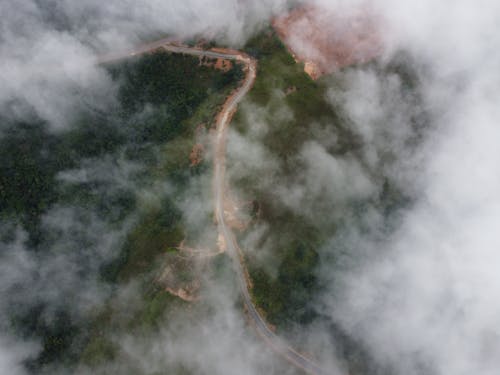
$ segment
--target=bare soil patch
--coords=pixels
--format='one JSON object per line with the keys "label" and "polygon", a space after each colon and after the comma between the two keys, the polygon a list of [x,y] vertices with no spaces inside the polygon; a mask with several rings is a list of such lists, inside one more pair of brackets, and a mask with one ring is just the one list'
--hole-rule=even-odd
{"label": "bare soil patch", "polygon": [[200,59],[200,66],[205,66],[213,68],[226,72],[230,71],[232,69],[233,65],[232,61],[225,59],[220,58],[214,59],[208,58],[204,56],[200,56],[199,61]]}
{"label": "bare soil patch", "polygon": [[204,145],[200,143],[196,143],[193,147],[193,148],[190,154],[190,167],[194,167],[200,164],[203,160],[204,150]]}
{"label": "bare soil patch", "polygon": [[331,73],[340,68],[351,65],[365,63],[379,56],[383,49],[383,43],[381,33],[382,20],[367,8],[360,8],[355,10],[335,12],[315,6],[305,6],[294,9],[289,13],[273,19],[273,27],[292,53],[295,59],[305,64],[305,72],[315,79],[325,74]]}

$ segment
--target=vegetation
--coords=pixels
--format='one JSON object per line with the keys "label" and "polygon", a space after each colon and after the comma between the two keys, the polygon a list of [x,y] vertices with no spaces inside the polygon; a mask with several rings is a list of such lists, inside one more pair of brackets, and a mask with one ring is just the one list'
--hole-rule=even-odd
{"label": "vegetation", "polygon": [[[108,71],[118,88],[118,103],[104,110],[85,105],[63,132],[54,135],[43,121],[23,122],[2,118],[2,128],[6,129],[0,143],[0,220],[19,222],[28,234],[27,249],[40,254],[50,254],[53,234],[42,226],[42,217],[54,206],[80,207],[97,215],[104,222],[117,228],[136,222],[126,236],[123,248],[118,257],[101,269],[102,280],[109,283],[123,283],[133,279],[141,280],[146,291],[144,303],[132,320],[141,324],[152,325],[174,298],[162,291],[151,287],[151,273],[155,268],[157,257],[172,249],[182,240],[184,231],[181,214],[176,207],[175,198],[187,185],[191,176],[201,173],[205,166],[190,167],[189,155],[194,143],[195,128],[202,123],[208,128],[227,94],[234,86],[243,73],[238,65],[226,73],[199,64],[198,58],[159,52],[108,66]],[[84,357],[91,362],[99,357],[113,356],[113,345],[97,334],[84,334],[93,327],[99,327],[98,321],[113,321],[111,305],[90,320],[77,320],[63,309],[55,314],[60,317],[50,324],[43,319],[44,311],[50,307],[41,302],[34,307],[28,300],[25,307],[19,306],[12,317],[12,326],[26,337],[41,339],[43,349],[40,356],[26,364],[35,374],[54,363],[71,363],[78,360],[80,350],[86,346]],[[60,177],[80,168],[98,168],[99,163],[108,163],[110,168],[118,167],[120,162],[136,166],[125,185],[121,186],[106,178],[107,173],[99,172],[97,179],[83,180],[66,180]],[[170,195],[159,193],[159,205],[151,205],[142,201],[137,191],[168,181],[174,189]]]}
{"label": "vegetation", "polygon": [[[326,100],[327,82],[323,81],[313,81],[304,71],[304,65],[295,61],[281,41],[271,30],[250,40],[245,48],[247,52],[259,58],[258,73],[255,84],[248,96],[247,101],[267,108],[267,120],[272,126],[269,134],[264,140],[267,147],[280,157],[287,161],[288,157],[295,154],[304,141],[313,137],[310,126],[315,123],[333,127],[339,139],[336,149],[330,150],[337,154],[344,153],[352,150],[359,146],[356,141],[356,137],[348,128],[348,123],[334,107]],[[240,110],[237,118],[240,124],[239,129],[245,132],[243,114]],[[291,111],[290,116],[279,116],[284,107]]]}
{"label": "vegetation", "polygon": [[[84,349],[80,359],[82,363],[89,367],[97,369],[104,363],[115,360],[120,354],[119,348],[113,341],[113,335],[117,335],[121,333],[138,334],[143,335],[158,327],[159,322],[163,320],[167,315],[173,315],[179,311],[184,311],[186,307],[186,303],[151,283],[148,287],[143,283],[144,287],[139,300],[127,301],[118,298],[111,300],[95,319],[92,323],[91,328],[90,339]],[[128,307],[124,311],[124,306]]]}
{"label": "vegetation", "polygon": [[[57,312],[58,319],[51,326],[43,321],[44,305],[28,306],[12,318],[13,325],[27,337],[41,338],[44,351],[27,365],[35,373],[56,361],[81,362],[91,367],[120,357],[120,352],[111,337],[120,332],[138,333],[157,328],[158,321],[186,307],[184,302],[168,294],[152,282],[159,258],[166,254],[175,254],[177,244],[186,236],[182,214],[176,207],[176,201],[191,179],[206,169],[205,164],[190,168],[189,155],[194,143],[195,130],[201,123],[207,128],[228,93],[242,76],[241,66],[237,66],[225,73],[199,64],[198,58],[159,52],[106,67],[117,86],[118,103],[105,111],[89,107],[82,108],[68,130],[56,135],[49,132],[44,121],[22,122],[2,119],[7,129],[0,141],[0,219],[18,221],[29,235],[27,246],[32,252],[50,252],[51,239],[41,223],[44,214],[57,205],[85,207],[115,228],[131,225],[118,256],[101,268],[99,277],[115,287],[134,280],[142,292],[140,301],[129,301],[130,308],[123,309],[123,300],[113,293],[109,301],[85,321],[76,321],[63,309]],[[302,64],[296,63],[276,35],[270,29],[248,42],[244,50],[260,59],[256,82],[242,107],[256,105],[266,109],[262,115],[271,126],[262,144],[278,159],[280,168],[272,183],[286,185],[293,184],[302,165],[295,156],[306,141],[315,139],[314,127],[328,130],[338,141],[329,145],[327,151],[334,156],[357,155],[362,145],[359,137],[349,129],[349,120],[326,99],[327,90],[336,79],[313,81],[304,73]],[[253,284],[253,298],[271,323],[280,330],[313,322],[319,315],[308,303],[321,288],[315,274],[319,261],[319,249],[343,223],[334,220],[315,223],[276,199],[272,187],[254,183],[257,176],[249,174],[231,182],[253,200],[253,224],[268,223],[277,275],[270,275],[254,252],[246,252],[245,258]],[[80,168],[86,162],[93,163],[107,158],[114,166],[121,160],[141,166],[130,176],[130,186],[115,186],[105,180],[68,182],[60,178],[62,173]],[[387,178],[381,178],[382,189],[377,203],[385,208],[388,215],[408,202]],[[211,270],[215,279],[221,282],[232,277],[228,257],[218,256],[213,259]],[[168,181],[172,187],[170,194],[157,193],[151,204],[136,191],[150,189],[163,181]],[[408,89],[415,87],[414,77],[398,63],[388,68],[392,73],[401,75]],[[349,202],[345,208],[354,217],[363,215],[367,202]],[[248,132],[249,126],[243,109],[235,115],[235,127],[242,133]],[[343,337],[347,358],[361,356],[347,337]],[[182,367],[177,373],[187,373]]]}
{"label": "vegetation", "polygon": [[[264,222],[270,226],[266,240],[273,243],[272,255],[278,267],[277,276],[271,276],[259,262],[252,251],[246,254],[254,285],[253,294],[257,303],[262,307],[271,323],[281,328],[296,324],[307,324],[315,316],[313,311],[308,310],[308,302],[320,288],[314,276],[318,260],[318,249],[344,225],[342,219],[329,219],[343,216],[321,211],[323,220],[315,221],[288,207],[274,195],[278,186],[287,187],[300,182],[300,172],[304,167],[296,156],[307,141],[319,142],[332,157],[355,157],[365,169],[379,180],[381,193],[371,201],[346,202],[336,207],[325,206],[326,202],[310,202],[321,210],[330,209],[345,213],[352,217],[362,217],[369,204],[384,208],[387,215],[407,204],[407,199],[381,171],[369,170],[361,156],[362,140],[351,128],[349,118],[327,99],[327,90],[341,86],[343,72],[314,81],[305,73],[303,64],[296,62],[273,31],[267,30],[249,41],[245,47],[246,52],[258,58],[258,73],[255,85],[235,116],[235,126],[241,134],[246,134],[255,126],[247,121],[246,114],[249,107],[252,112],[257,107],[261,120],[269,125],[266,130],[266,136],[259,140],[280,165],[268,183],[256,183],[255,170],[239,174],[239,178],[232,181],[248,198],[257,201],[258,213],[255,223]],[[369,68],[383,74],[400,76],[406,90],[413,90],[416,84],[415,74],[408,68],[403,54],[390,64],[382,68],[375,63],[360,68]],[[327,143],[317,138],[324,133],[336,141]],[[414,122],[417,128],[425,121],[415,117]],[[266,244],[255,244],[258,249]],[[344,69],[359,69],[359,66]],[[310,210],[314,207],[303,207]]]}
{"label": "vegetation", "polygon": [[[164,255],[173,255],[178,251],[176,247],[184,238],[189,228],[184,228],[181,214],[175,206],[176,195],[185,189],[191,176],[199,174],[208,167],[204,164],[194,167],[190,166],[189,155],[193,145],[194,129],[200,125],[210,126],[221,105],[242,74],[239,65],[226,73],[219,73],[210,68],[191,64],[193,59],[181,56],[175,61],[175,55],[165,55],[174,60],[183,73],[200,81],[192,84],[197,86],[187,94],[194,104],[186,107],[183,99],[179,97],[185,89],[178,82],[173,85],[174,97],[171,102],[167,97],[166,103],[177,103],[176,108],[171,114],[176,120],[169,120],[173,124],[180,120],[182,128],[179,134],[171,138],[166,132],[160,149],[162,156],[158,162],[149,172],[154,178],[171,181],[175,191],[172,196],[163,198],[161,204],[147,209],[133,230],[129,233],[123,250],[118,259],[104,269],[104,274],[107,280],[122,283],[131,280],[140,280],[142,301],[134,301],[134,307],[128,314],[121,311],[123,302],[120,297],[111,300],[92,322],[92,330],[81,358],[82,363],[98,371],[101,364],[114,360],[122,355],[118,347],[112,342],[113,335],[127,332],[132,334],[137,333],[143,335],[149,330],[156,328],[160,321],[164,324],[165,320],[179,312],[186,313],[186,302],[166,292],[153,281],[159,267],[163,264]],[[125,72],[127,82],[137,82],[141,96],[134,96],[127,86],[121,95],[124,101],[128,102],[132,97],[148,105],[156,100],[154,96],[150,96],[149,88],[160,95],[162,85],[167,86],[176,72],[172,71],[172,61],[167,59],[158,61],[154,55],[151,62],[147,58],[139,71]],[[150,85],[145,77],[137,77],[138,73],[162,78]],[[179,278],[188,277],[187,272],[178,268]],[[189,373],[181,369],[176,369],[176,373]],[[200,93],[204,93],[203,100],[199,101]],[[156,107],[164,105],[159,102]],[[134,111],[140,111],[137,106]],[[130,363],[131,369],[135,365]],[[155,121],[159,119],[153,116]]]}
{"label": "vegetation", "polygon": [[278,276],[274,279],[270,278],[263,270],[253,265],[251,272],[254,287],[253,291],[257,305],[263,308],[269,321],[277,323],[282,327],[293,323],[305,324],[311,321],[315,314],[307,303],[317,283],[316,277],[312,272],[318,264],[318,252],[307,242],[296,242],[287,245],[286,251],[281,250],[283,257],[278,268]]}
{"label": "vegetation", "polygon": [[[304,330],[315,319],[322,319],[310,303],[322,289],[317,276],[320,249],[333,239],[339,251],[333,255],[332,264],[346,251],[341,238],[335,237],[347,226],[344,216],[349,218],[349,225],[356,221],[361,223],[368,207],[375,207],[386,216],[388,230],[395,226],[396,213],[409,204],[409,200],[381,170],[370,169],[364,161],[361,150],[364,146],[361,139],[351,128],[351,123],[342,108],[338,108],[327,100],[327,89],[341,88],[343,71],[331,76],[314,81],[305,73],[303,64],[296,63],[285,47],[273,31],[268,30],[248,42],[245,50],[259,59],[257,81],[236,115],[236,127],[241,134],[249,134],[253,125],[247,118],[248,111],[252,111],[252,120],[257,112],[260,120],[268,124],[265,135],[259,141],[280,166],[270,176],[261,177],[268,170],[256,166],[245,173],[241,173],[230,183],[246,194],[244,199],[255,200],[257,208],[252,225],[265,224],[267,228],[265,239],[253,245],[254,249],[244,249],[245,258],[253,285],[252,294],[255,302],[264,312],[268,321],[283,332],[299,327]],[[315,220],[289,207],[275,195],[277,190],[301,183],[300,176],[304,167],[296,156],[307,141],[319,142],[332,157],[354,157],[380,185],[380,193],[363,201],[347,201],[332,207],[321,197],[311,201],[304,211],[317,209],[320,220]],[[352,373],[377,373],[361,347],[333,325],[331,330],[342,356],[350,361]],[[402,53],[392,63],[382,67],[375,62],[363,67],[349,67],[345,71],[369,68],[381,75],[397,75],[402,83],[402,94],[415,96],[415,89],[418,85],[414,71],[408,67],[407,60]],[[422,138],[425,114],[409,117],[418,137],[412,141],[418,143]],[[321,134],[326,134],[336,142],[322,142]],[[263,258],[258,252],[267,246],[272,248]],[[273,264],[273,272],[269,272],[269,263]]]}
{"label": "vegetation", "polygon": [[118,258],[113,261],[104,271],[105,277],[108,281],[116,281],[125,282],[139,275],[149,275],[153,269],[155,260],[161,255],[165,253],[181,242],[183,238],[183,230],[181,224],[181,214],[178,210],[168,198],[164,198],[159,207],[146,212],[134,229],[129,234],[123,249]]}
{"label": "vegetation", "polygon": [[[270,30],[249,41],[245,48],[247,52],[257,57],[259,61],[257,79],[246,100],[250,105],[257,105],[266,108],[264,121],[271,124],[263,141],[264,145],[282,164],[277,177],[273,179],[274,183],[285,184],[293,181],[294,173],[299,167],[295,157],[306,140],[314,138],[310,126],[314,123],[324,124],[334,128],[337,133],[345,138],[345,144],[332,152],[342,153],[355,147],[352,142],[354,138],[349,133],[339,115],[325,99],[326,84],[314,81],[304,72],[302,64],[296,63],[277,36]],[[258,220],[271,225],[270,236],[273,240],[273,255],[278,267],[276,276],[270,275],[254,256],[249,251],[246,257],[253,284],[253,295],[256,302],[265,312],[270,323],[282,328],[297,324],[307,324],[316,316],[307,303],[319,287],[314,272],[319,260],[317,249],[321,245],[322,235],[314,226],[275,199],[272,187],[254,183],[256,177],[252,175],[245,176],[241,179],[232,182],[258,202]],[[235,124],[239,132],[246,133],[252,124],[247,124],[244,109],[237,112]],[[279,115],[284,108],[291,112],[288,116]],[[258,248],[265,244],[256,244]]]}

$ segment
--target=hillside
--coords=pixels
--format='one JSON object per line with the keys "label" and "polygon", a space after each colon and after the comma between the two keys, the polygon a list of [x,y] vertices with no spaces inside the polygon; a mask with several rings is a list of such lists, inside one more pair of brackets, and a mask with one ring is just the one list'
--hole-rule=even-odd
{"label": "hillside", "polygon": [[[94,356],[87,340],[94,340],[94,319],[101,320],[105,310],[112,308],[105,300],[113,299],[114,291],[129,283],[140,281],[146,291],[141,305],[145,315],[137,317],[137,324],[152,322],[163,313],[168,304],[180,304],[162,286],[152,283],[155,276],[186,236],[194,243],[204,239],[195,226],[186,227],[186,219],[176,203],[186,198],[186,189],[207,170],[208,160],[200,159],[194,166],[190,159],[193,148],[204,143],[215,115],[230,90],[238,81],[241,73],[237,65],[223,71],[201,63],[198,58],[160,52],[108,65],[106,69],[115,85],[118,100],[104,108],[83,100],[74,119],[61,132],[54,134],[43,121],[22,122],[4,119],[3,127],[7,129],[0,141],[0,209],[2,246],[12,253],[22,251],[27,259],[36,258],[39,268],[33,271],[33,279],[20,280],[18,285],[7,286],[12,304],[9,315],[12,332],[40,342],[41,351],[26,364],[33,373],[41,373],[65,364],[73,369],[83,350],[85,359]],[[27,298],[16,301],[19,287],[38,294],[38,298]],[[203,199],[201,190],[192,189],[190,200]],[[198,221],[202,227],[211,221],[208,212]],[[62,305],[54,303],[61,298],[65,301]],[[54,279],[61,279],[60,285],[53,284]]]}

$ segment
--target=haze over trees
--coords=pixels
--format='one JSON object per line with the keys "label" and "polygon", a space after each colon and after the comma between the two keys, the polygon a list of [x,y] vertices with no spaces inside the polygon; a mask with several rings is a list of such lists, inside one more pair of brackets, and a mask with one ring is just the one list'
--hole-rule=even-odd
{"label": "haze over trees", "polygon": [[[2,28],[0,42],[0,374],[293,374],[299,372],[270,349],[249,323],[234,269],[214,224],[211,134],[216,114],[245,73],[238,63],[226,72],[193,57],[159,51],[99,65],[101,56],[174,35],[193,46],[238,48],[259,60],[256,83],[236,111],[227,139],[227,180],[225,213],[237,236],[255,305],[281,338],[332,373],[428,375],[496,374],[500,365],[498,250],[499,194],[498,103],[500,99],[498,61],[500,6],[498,1],[394,1],[287,0],[147,2],[22,0],[16,3],[0,2]],[[290,12],[299,16],[293,30],[273,29]],[[367,42],[371,53],[357,61],[349,47]],[[336,35],[316,38],[317,26]],[[369,20],[356,18],[352,14],[369,14]]]}

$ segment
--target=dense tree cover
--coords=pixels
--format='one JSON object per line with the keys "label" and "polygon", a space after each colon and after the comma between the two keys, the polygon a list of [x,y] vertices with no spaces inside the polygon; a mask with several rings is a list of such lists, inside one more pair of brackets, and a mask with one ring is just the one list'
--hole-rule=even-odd
{"label": "dense tree cover", "polygon": [[[42,252],[50,251],[51,236],[43,230],[39,220],[56,204],[82,206],[119,227],[129,215],[137,209],[137,193],[127,187],[113,188],[100,181],[65,183],[58,178],[62,172],[77,168],[85,161],[95,162],[108,157],[115,165],[120,158],[142,165],[132,178],[139,187],[151,185],[159,179],[168,179],[177,190],[182,190],[188,182],[190,175],[205,167],[188,168],[194,126],[211,120],[228,89],[243,76],[239,66],[225,73],[200,65],[197,58],[161,53],[155,53],[108,66],[109,72],[118,87],[117,105],[104,111],[85,106],[64,132],[53,134],[42,121],[28,123],[1,118],[4,134],[0,141],[0,219],[19,221],[29,235],[28,248]],[[327,151],[334,155],[357,154],[361,141],[349,130],[348,122],[325,98],[327,87],[325,81],[313,82],[303,71],[303,65],[295,63],[275,34],[267,32],[248,42],[246,51],[259,58],[259,75],[249,98],[251,102],[268,107],[269,122],[273,124],[263,143],[281,162],[280,179],[292,182],[298,166],[293,157],[305,141],[312,138],[310,124],[319,123],[333,127],[339,141]],[[321,287],[314,273],[319,262],[318,250],[340,223],[327,223],[322,227],[318,227],[283,205],[268,191],[254,188],[254,176],[245,176],[233,182],[255,200],[254,208],[255,220],[270,224],[270,233],[278,234],[273,251],[276,257],[277,275],[272,277],[249,251],[246,258],[253,284],[253,295],[257,304],[264,310],[269,321],[281,329],[311,323],[318,315],[308,303]],[[76,322],[63,310],[56,312],[56,322],[49,326],[40,318],[47,307],[40,303],[17,308],[12,324],[25,336],[41,338],[43,346],[42,354],[27,365],[35,373],[54,361],[77,359],[84,347],[84,362],[91,363],[112,358],[117,353],[112,344],[103,337],[101,329],[114,323],[113,306],[109,306],[91,322]],[[157,256],[178,243],[183,237],[182,216],[175,207],[175,196],[162,197],[158,206],[141,213],[134,228],[127,234],[123,248],[117,258],[101,267],[101,276],[106,282],[117,283],[139,276],[146,280]],[[133,315],[122,321],[127,328],[149,326],[170,307],[177,306],[170,296],[153,287],[145,287],[143,306]],[[389,213],[406,204],[406,198],[385,179],[379,200]],[[359,348],[333,326],[331,331],[343,339],[346,356],[358,364],[365,360]],[[411,72],[396,63],[388,68],[402,76],[409,89],[415,84]],[[214,260],[214,271],[221,272],[230,268],[227,258],[219,257]],[[285,103],[293,115],[283,121],[272,117]],[[348,207],[354,216],[363,214],[363,201]],[[245,120],[240,111],[236,117],[239,130],[245,132]],[[292,86],[297,90],[276,101],[276,92],[286,92]],[[82,334],[89,327],[90,334]]]}
{"label": "dense tree cover", "polygon": [[54,179],[58,172],[77,166],[80,161],[86,158],[94,158],[124,150],[128,159],[147,162],[147,146],[151,143],[161,144],[178,136],[192,134],[194,128],[186,126],[183,122],[191,117],[200,104],[210,96],[236,81],[242,74],[239,65],[225,74],[205,66],[199,66],[198,58],[162,53],[156,53],[108,67],[119,87],[119,105],[115,108],[109,108],[106,114],[82,107],[74,123],[68,124],[67,130],[56,135],[49,132],[46,124],[42,121],[28,123],[0,117],[4,131],[0,143],[0,214],[16,214],[35,219],[57,200],[57,183]]}
{"label": "dense tree cover", "polygon": [[276,279],[269,278],[265,271],[257,267],[252,270],[253,290],[255,294],[256,301],[264,310],[268,319],[273,322],[283,327],[287,325],[296,323],[303,324],[309,323],[316,314],[307,303],[317,287],[317,283],[316,276],[311,272],[318,263],[318,254],[314,248],[308,243],[299,241],[288,244],[277,270],[278,274]]}
{"label": "dense tree cover", "polygon": [[[228,90],[236,84],[242,73],[238,65],[227,73],[199,65],[198,58],[159,52],[106,66],[118,89],[118,101],[105,110],[97,109],[88,104],[83,105],[63,131],[54,134],[43,121],[28,122],[4,117],[0,118],[3,131],[0,141],[0,221],[19,223],[28,234],[27,249],[42,256],[50,256],[55,239],[59,237],[41,224],[42,219],[54,206],[77,207],[118,229],[133,212],[137,212],[137,187],[152,185],[157,181],[169,181],[176,191],[181,191],[188,182],[191,174],[200,172],[203,167],[189,168],[189,153],[194,142],[193,137],[195,128],[199,123],[211,121]],[[125,281],[150,271],[157,255],[165,251],[167,245],[174,246],[182,239],[182,218],[173,201],[175,197],[163,196],[160,206],[141,210],[136,226],[126,237],[124,246],[117,259],[100,267],[103,281],[112,283]],[[12,308],[11,326],[24,337],[42,340],[42,350],[40,356],[31,360],[27,365],[32,372],[39,373],[49,364],[76,361],[87,337],[85,328],[91,322],[76,320],[63,308],[55,312],[56,318],[49,324],[43,317],[48,305],[41,299],[34,305],[32,301],[21,301]],[[101,171],[102,168],[119,168],[119,162],[137,166],[125,184],[119,185],[105,177],[113,175],[113,170]],[[67,172],[75,174],[79,168],[86,168],[87,173],[96,173],[96,178],[65,181],[61,177]],[[75,234],[81,237],[78,251],[87,252],[85,233]],[[151,303],[165,298],[157,292]]]}
{"label": "dense tree cover", "polygon": [[[362,220],[369,207],[376,207],[385,217],[387,231],[397,224],[397,212],[409,204],[409,199],[398,189],[396,184],[380,170],[369,170],[361,157],[363,145],[361,138],[352,128],[350,120],[341,109],[328,100],[328,90],[341,87],[340,78],[343,72],[314,81],[304,73],[304,64],[296,63],[283,44],[272,30],[268,30],[249,41],[245,47],[246,51],[259,59],[259,70],[256,81],[246,100],[250,108],[260,107],[261,121],[267,122],[266,136],[259,140],[280,167],[272,175],[257,181],[261,173],[269,173],[268,169],[257,166],[246,173],[240,173],[231,183],[243,191],[247,198],[256,201],[258,207],[253,223],[257,226],[264,223],[266,230],[265,238],[256,243],[252,242],[253,249],[244,249],[245,257],[253,284],[252,294],[257,305],[262,308],[269,322],[277,326],[279,333],[299,328],[303,330],[315,319],[323,320],[311,302],[323,289],[317,276],[322,247],[334,243],[339,248],[332,251],[334,259],[330,259],[333,273],[338,258],[346,251],[342,239],[336,237],[345,227]],[[317,221],[291,208],[277,197],[276,192],[298,183],[300,189],[305,166],[297,156],[307,141],[319,142],[329,155],[336,158],[348,157],[355,158],[380,186],[379,193],[365,200],[353,201],[347,200],[334,205],[320,195],[316,200],[310,199],[310,206],[303,207],[304,212],[317,212]],[[342,357],[348,359],[354,373],[378,373],[363,349],[340,331],[338,327],[331,325],[331,331]],[[375,62],[360,68],[370,69],[381,76],[397,75],[402,83],[402,96],[407,94],[418,99],[414,91],[418,84],[414,70],[408,67],[408,58],[401,53],[388,65],[380,66]],[[236,116],[235,126],[242,135],[252,132],[244,104]],[[418,138],[423,132],[425,121],[425,113],[409,116]],[[327,134],[334,142],[318,139],[318,134]],[[272,264],[275,272],[270,272],[267,262]],[[270,253],[266,256],[259,256],[261,250]],[[360,67],[349,67],[345,71],[358,69]]]}
{"label": "dense tree cover", "polygon": [[[262,139],[263,145],[281,162],[276,183],[292,183],[295,175],[301,169],[294,157],[298,153],[304,142],[313,138],[310,126],[314,123],[326,123],[335,128],[341,142],[344,138],[347,143],[344,147],[340,146],[334,151],[339,154],[355,147],[354,138],[346,128],[339,115],[325,99],[327,85],[313,81],[304,73],[302,64],[297,64],[279,39],[272,31],[268,30],[249,41],[245,47],[247,52],[259,58],[259,71],[254,87],[248,96],[248,101],[266,108],[265,119],[270,125],[266,137]],[[269,321],[280,328],[311,322],[315,315],[308,303],[319,287],[314,272],[319,260],[317,250],[325,236],[304,219],[286,207],[273,197],[273,189],[257,188],[258,184],[253,183],[255,176],[244,174],[242,179],[232,182],[258,202],[259,210],[258,220],[270,224],[269,234],[273,239],[274,246],[272,251],[278,265],[277,276],[271,276],[249,252],[247,256],[254,286],[253,293],[257,304],[263,308]],[[236,127],[245,134],[249,126],[241,110],[236,115]],[[286,107],[292,114],[280,120],[277,111]],[[292,93],[278,98],[276,92],[285,93],[291,86],[296,90]]]}
{"label": "dense tree cover", "polygon": [[[347,155],[358,160],[380,185],[380,192],[374,201],[347,201],[337,207],[330,207],[327,202],[313,202],[320,210],[324,207],[341,210],[353,217],[361,217],[370,203],[384,209],[387,216],[408,204],[408,200],[381,170],[369,171],[360,155],[363,144],[358,134],[352,130],[350,121],[345,112],[327,99],[327,90],[340,85],[338,76],[326,76],[314,82],[305,72],[303,64],[296,63],[283,44],[272,30],[267,30],[249,41],[245,47],[246,51],[259,59],[257,79],[246,100],[248,104],[262,106],[262,120],[268,123],[265,136],[260,140],[268,151],[280,164],[272,180],[272,186],[255,183],[256,176],[250,170],[248,174],[241,173],[233,183],[257,202],[259,212],[257,222],[261,221],[270,224],[269,234],[278,245],[272,250],[279,260],[278,277],[271,277],[253,262],[251,252],[248,253],[255,285],[254,295],[267,312],[271,322],[279,326],[288,323],[305,322],[304,315],[297,314],[319,287],[313,276],[317,261],[317,249],[343,225],[342,220],[330,220],[326,217],[315,222],[291,209],[277,199],[274,192],[277,185],[288,186],[301,181],[300,176],[304,169],[300,158],[295,157],[307,141],[322,142],[318,138],[318,128],[336,141],[322,145],[331,156],[341,158]],[[402,93],[414,96],[417,83],[415,71],[408,66],[408,56],[400,52],[389,65],[381,67],[376,62],[360,68],[371,69],[381,75],[397,75],[403,84]],[[244,135],[252,128],[243,109],[237,112],[235,119],[235,127]],[[422,136],[426,120],[424,112],[417,112],[409,118],[415,129],[415,134]],[[359,67],[351,67],[344,70],[353,70]],[[285,108],[289,113],[282,115]],[[305,211],[314,207],[304,207]]]}
{"label": "dense tree cover", "polygon": [[[225,73],[220,72],[216,75],[211,67],[200,66],[198,59],[187,55],[177,55],[165,53],[154,53],[138,60],[130,60],[120,66],[111,68],[111,72],[116,79],[122,82],[119,93],[122,115],[131,119],[131,127],[129,135],[138,141],[167,141],[186,130],[182,125],[182,121],[194,114],[196,109],[207,96],[218,91],[235,82],[242,77],[242,72],[239,66]],[[153,112],[150,107],[155,107]]]}
{"label": "dense tree cover", "polygon": [[36,233],[35,225],[40,215],[56,200],[55,177],[57,171],[68,166],[67,159],[57,159],[57,153],[62,147],[58,139],[47,133],[42,124],[19,123],[7,130],[5,135],[0,140],[0,214],[20,213],[25,226]]}

